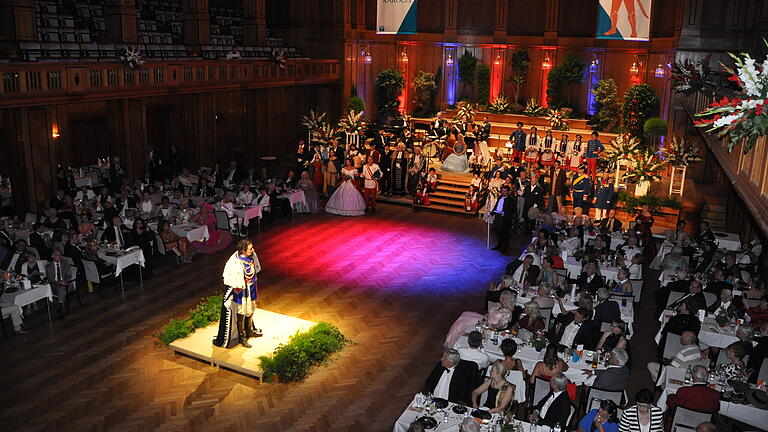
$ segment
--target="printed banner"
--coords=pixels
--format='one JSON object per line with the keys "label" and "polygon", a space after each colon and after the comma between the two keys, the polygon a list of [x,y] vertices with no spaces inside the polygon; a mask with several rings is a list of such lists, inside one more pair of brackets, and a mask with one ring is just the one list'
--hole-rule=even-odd
{"label": "printed banner", "polygon": [[417,0],[377,0],[377,34],[416,34]]}
{"label": "printed banner", "polygon": [[597,39],[639,40],[644,41],[649,40],[650,28],[650,17],[652,0],[600,0],[598,10]]}

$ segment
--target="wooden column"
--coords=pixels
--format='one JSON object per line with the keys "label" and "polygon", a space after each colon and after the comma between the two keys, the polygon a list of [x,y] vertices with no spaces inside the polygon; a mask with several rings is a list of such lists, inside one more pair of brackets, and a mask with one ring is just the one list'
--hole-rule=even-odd
{"label": "wooden column", "polygon": [[244,16],[243,25],[243,31],[244,45],[251,46],[262,46],[266,45],[266,21],[265,0],[243,0],[242,7]]}
{"label": "wooden column", "polygon": [[561,0],[546,0],[545,19],[545,44],[556,45],[557,32],[559,16],[559,9]]}
{"label": "wooden column", "polygon": [[210,21],[208,0],[184,0],[183,5],[184,20],[183,35],[184,43],[188,45],[204,45],[210,43]]}
{"label": "wooden column", "polygon": [[495,42],[505,42],[507,38],[508,5],[509,4],[508,0],[496,0],[496,5],[495,9],[496,17],[494,35]]}
{"label": "wooden column", "polygon": [[457,33],[458,11],[458,0],[445,0],[445,16],[444,35],[449,36],[455,36]]}
{"label": "wooden column", "polygon": [[108,38],[115,43],[137,43],[137,11],[135,5],[135,0],[109,0],[106,5],[105,11],[106,31]]}
{"label": "wooden column", "polygon": [[146,121],[146,108],[144,99],[127,99],[123,100],[111,100],[107,102],[107,124],[109,139],[107,143],[110,157],[116,156],[120,157],[121,163],[125,170],[127,178],[133,178],[143,175],[146,169],[146,160],[148,155]]}

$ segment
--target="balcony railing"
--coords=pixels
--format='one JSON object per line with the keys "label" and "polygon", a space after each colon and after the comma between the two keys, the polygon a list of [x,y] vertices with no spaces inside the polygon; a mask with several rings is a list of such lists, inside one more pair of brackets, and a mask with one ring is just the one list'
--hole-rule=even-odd
{"label": "balcony railing", "polygon": [[[735,145],[732,151],[728,153],[728,138],[701,131],[706,143],[723,168],[764,233],[768,233],[768,136],[761,136],[748,154],[744,154],[745,139]],[[700,112],[707,107],[724,96],[731,98],[735,97],[734,92],[720,87],[707,89],[690,96],[679,96],[680,103],[693,120],[694,114]]]}
{"label": "balcony railing", "polygon": [[0,66],[0,107],[34,104],[36,98],[44,99],[59,97],[110,94],[113,98],[115,92],[143,92],[154,89],[175,90],[190,89],[199,91],[199,87],[259,87],[276,83],[329,82],[340,79],[340,63],[336,60],[326,60],[288,59],[284,68],[272,61],[238,59],[209,61],[201,60],[159,61],[146,62],[137,70],[133,70],[120,63],[28,63],[8,64]]}

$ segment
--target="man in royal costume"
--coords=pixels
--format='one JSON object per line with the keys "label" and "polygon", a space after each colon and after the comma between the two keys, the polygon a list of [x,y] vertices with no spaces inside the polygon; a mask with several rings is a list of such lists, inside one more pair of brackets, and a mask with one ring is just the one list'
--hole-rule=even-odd
{"label": "man in royal costume", "polygon": [[227,290],[224,292],[218,335],[213,341],[214,345],[221,347],[231,348],[239,344],[247,348],[251,347],[247,340],[251,337],[263,335],[261,329],[255,328],[252,317],[256,307],[256,301],[258,297],[257,282],[257,274],[261,269],[259,261],[253,249],[253,245],[250,240],[244,239],[237,243],[237,251],[227,260],[222,277]]}

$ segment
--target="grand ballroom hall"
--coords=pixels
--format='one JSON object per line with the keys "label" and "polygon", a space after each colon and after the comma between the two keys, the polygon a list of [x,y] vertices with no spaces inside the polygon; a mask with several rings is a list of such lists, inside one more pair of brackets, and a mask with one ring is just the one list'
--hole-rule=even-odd
{"label": "grand ballroom hall", "polygon": [[766,431],[768,414],[768,166],[768,1],[758,0],[0,0],[0,389],[0,431],[93,431],[692,432]]}

